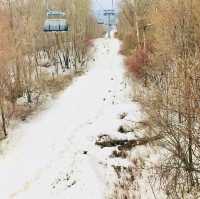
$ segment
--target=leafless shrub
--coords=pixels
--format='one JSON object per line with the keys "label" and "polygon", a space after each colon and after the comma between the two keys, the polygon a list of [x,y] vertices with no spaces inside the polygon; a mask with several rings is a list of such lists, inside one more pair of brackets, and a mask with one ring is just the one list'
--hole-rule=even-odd
{"label": "leafless shrub", "polygon": [[[150,67],[143,67],[143,73],[145,74],[144,83],[147,89],[141,86],[141,90],[137,92],[140,94],[139,99],[149,116],[149,124],[151,124],[151,134],[157,135],[161,135],[165,138],[158,142],[158,145],[162,146],[167,152],[163,158],[158,171],[163,189],[165,190],[169,198],[179,198],[196,197],[196,192],[200,190],[199,181],[200,152],[199,143],[200,105],[199,101],[200,93],[199,86],[200,63],[199,51],[200,31],[199,27],[200,19],[199,10],[200,2],[196,0],[166,1],[152,1],[148,4],[145,0],[139,1],[131,1],[127,0],[122,4],[121,19],[119,25],[120,38],[124,39],[122,30],[127,26],[129,27],[125,30],[131,31],[136,35],[135,42],[137,42],[135,49],[143,48],[146,49],[148,40],[153,46],[150,56],[151,62]],[[132,67],[137,69],[138,72],[138,67]]]}

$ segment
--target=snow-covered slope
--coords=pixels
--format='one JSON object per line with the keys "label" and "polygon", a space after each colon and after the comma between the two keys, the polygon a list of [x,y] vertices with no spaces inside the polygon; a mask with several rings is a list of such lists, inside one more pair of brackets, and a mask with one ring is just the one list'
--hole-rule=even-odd
{"label": "snow-covered slope", "polygon": [[18,128],[12,131],[8,140],[8,144],[1,150],[3,151],[0,157],[0,185],[1,189],[0,194],[0,199],[77,199],[81,198],[88,199],[104,199],[107,188],[107,181],[111,175],[104,165],[102,161],[107,158],[107,151],[102,152],[94,143],[97,136],[104,133],[116,131],[120,122],[118,116],[120,113],[125,111],[132,112],[135,120],[139,119],[140,115],[138,106],[131,103],[129,97],[129,90],[124,79],[123,58],[118,54],[120,42],[114,38],[110,40],[102,38],[95,41],[95,48],[94,59],[89,62],[89,70],[86,74],[79,78],[68,88],[63,93],[53,104],[48,110],[44,111],[28,122],[20,125]]}

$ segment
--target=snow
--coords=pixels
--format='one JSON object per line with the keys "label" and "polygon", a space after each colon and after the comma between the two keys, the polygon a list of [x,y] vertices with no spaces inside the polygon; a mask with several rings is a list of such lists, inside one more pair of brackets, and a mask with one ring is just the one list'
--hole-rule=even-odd
{"label": "snow", "polygon": [[[118,54],[120,43],[117,39],[113,39],[100,38],[95,41],[95,48],[94,59],[89,62],[89,71],[84,75],[76,79],[72,85],[63,92],[57,100],[56,99],[49,109],[44,111],[27,122],[19,124],[17,128],[12,130],[8,138],[1,146],[0,167],[0,188],[1,186],[0,198],[5,199],[74,199],[82,198],[87,199],[101,199],[105,198],[108,187],[108,182],[112,177],[111,169],[107,169],[108,160],[111,150],[109,149],[102,150],[94,144],[98,135],[108,133],[116,132],[121,122],[119,115],[124,112],[128,112],[133,120],[138,121],[142,116],[139,105],[131,103],[130,96],[130,88],[126,87],[125,71],[123,65],[123,57]],[[112,159],[110,165],[114,164]],[[124,164],[128,164],[125,160]]]}

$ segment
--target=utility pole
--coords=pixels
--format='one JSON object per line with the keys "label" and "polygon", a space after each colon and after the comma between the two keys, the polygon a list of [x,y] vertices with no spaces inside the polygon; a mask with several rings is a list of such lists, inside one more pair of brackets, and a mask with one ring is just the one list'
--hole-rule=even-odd
{"label": "utility pole", "polygon": [[110,35],[111,31],[112,24],[111,20],[111,16],[114,16],[115,14],[115,10],[113,9],[107,9],[109,10],[104,10],[104,16],[107,16],[108,18],[108,38],[111,38],[111,33]]}

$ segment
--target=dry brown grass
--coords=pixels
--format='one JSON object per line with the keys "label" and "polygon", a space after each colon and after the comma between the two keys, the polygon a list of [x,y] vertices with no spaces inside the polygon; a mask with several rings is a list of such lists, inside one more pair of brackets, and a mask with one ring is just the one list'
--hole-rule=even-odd
{"label": "dry brown grass", "polygon": [[135,77],[140,79],[141,78],[144,76],[144,67],[148,66],[149,64],[149,57],[147,51],[146,51],[143,49],[139,49],[135,50],[135,53],[128,57],[126,61],[126,64],[128,68],[128,71],[132,73]]}
{"label": "dry brown grass", "polygon": [[[53,79],[49,75],[45,74],[47,75],[43,75],[42,80],[40,83],[41,86],[38,88],[40,91],[34,100],[32,104],[27,103],[21,104],[13,104],[8,101],[5,103],[6,121],[6,125],[9,126],[10,121],[22,120],[20,121],[25,121],[28,117],[37,112],[39,107],[45,103],[46,99],[45,95],[49,95],[49,94],[53,97],[55,97],[59,92],[63,90],[71,84],[73,80],[73,78],[77,76],[78,75],[67,75],[59,76]],[[5,137],[1,131],[0,129],[0,139],[4,139]],[[0,126],[2,126],[1,122],[0,121]]]}
{"label": "dry brown grass", "polygon": [[64,88],[68,86],[72,83],[73,77],[72,75],[66,75],[62,76],[62,75],[55,78],[53,78],[49,76],[44,77],[42,80],[42,86],[44,90],[44,91],[55,94],[58,93],[58,92],[63,90]]}

